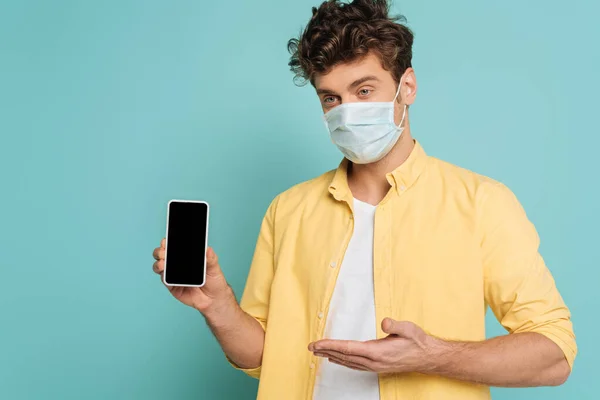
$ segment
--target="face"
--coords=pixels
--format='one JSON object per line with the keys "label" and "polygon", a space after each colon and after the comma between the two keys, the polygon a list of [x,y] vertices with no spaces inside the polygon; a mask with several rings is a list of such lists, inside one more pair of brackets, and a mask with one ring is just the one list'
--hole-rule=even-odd
{"label": "face", "polygon": [[[371,53],[356,62],[338,65],[332,68],[327,74],[315,76],[314,83],[324,114],[343,103],[360,102],[389,102],[393,100],[399,86],[390,72],[384,69],[377,55]],[[402,76],[402,86],[395,104],[395,123],[400,124],[405,104],[409,105],[414,102],[416,95],[416,79],[412,68],[408,68]]]}

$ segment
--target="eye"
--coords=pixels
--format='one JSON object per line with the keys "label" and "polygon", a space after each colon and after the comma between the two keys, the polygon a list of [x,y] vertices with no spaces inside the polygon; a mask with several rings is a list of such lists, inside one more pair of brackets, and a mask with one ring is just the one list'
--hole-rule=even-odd
{"label": "eye", "polygon": [[335,96],[327,96],[322,99],[323,107],[329,109],[335,106],[337,102],[337,100]]}
{"label": "eye", "polygon": [[364,88],[360,90],[359,91],[358,93],[360,97],[366,97],[370,95],[372,91],[371,89]]}

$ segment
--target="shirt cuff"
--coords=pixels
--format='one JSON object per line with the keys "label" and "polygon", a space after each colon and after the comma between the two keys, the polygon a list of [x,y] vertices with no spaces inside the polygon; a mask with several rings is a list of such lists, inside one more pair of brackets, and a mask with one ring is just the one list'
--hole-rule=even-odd
{"label": "shirt cuff", "polygon": [[230,358],[226,356],[226,358],[230,365],[237,370],[241,371],[253,378],[258,379],[260,378],[261,371],[262,367],[261,366],[254,368],[246,369],[248,368],[242,368],[233,362]]}

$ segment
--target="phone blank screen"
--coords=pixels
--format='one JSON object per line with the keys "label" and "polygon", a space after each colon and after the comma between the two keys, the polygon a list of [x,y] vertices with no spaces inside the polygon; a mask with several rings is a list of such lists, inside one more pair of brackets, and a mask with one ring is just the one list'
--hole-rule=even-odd
{"label": "phone blank screen", "polygon": [[208,221],[208,206],[204,203],[180,202],[171,201],[169,205],[165,266],[165,282],[174,285],[204,285],[207,225]]}

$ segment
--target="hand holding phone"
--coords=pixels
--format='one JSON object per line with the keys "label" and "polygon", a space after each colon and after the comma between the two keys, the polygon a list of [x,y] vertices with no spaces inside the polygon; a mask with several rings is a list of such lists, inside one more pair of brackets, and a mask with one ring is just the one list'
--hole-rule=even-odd
{"label": "hand holding phone", "polygon": [[221,304],[235,298],[232,293],[219,266],[218,257],[212,249],[207,247],[208,221],[208,204],[204,202],[196,202],[177,200],[171,200],[168,206],[167,231],[167,237],[161,241],[160,247],[154,249],[153,256],[156,261],[153,265],[154,272],[160,275],[164,283],[175,298],[187,305],[195,308],[204,314],[208,312],[217,304]]}

